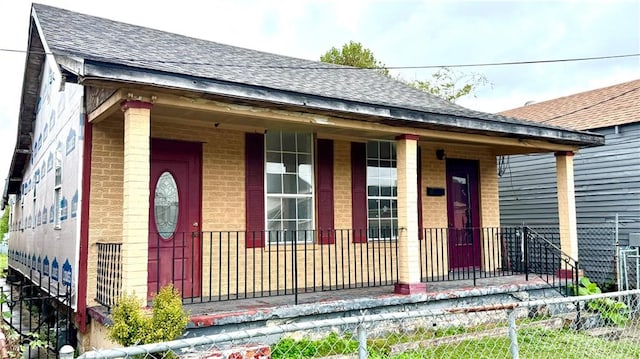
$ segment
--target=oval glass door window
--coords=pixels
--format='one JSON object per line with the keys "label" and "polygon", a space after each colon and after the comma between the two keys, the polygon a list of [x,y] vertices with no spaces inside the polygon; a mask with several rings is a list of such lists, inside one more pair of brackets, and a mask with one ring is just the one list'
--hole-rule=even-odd
{"label": "oval glass door window", "polygon": [[176,229],[178,220],[178,205],[179,201],[177,185],[173,176],[168,172],[163,172],[159,178],[156,185],[154,203],[154,213],[157,230],[159,234],[163,239],[167,239],[171,237]]}

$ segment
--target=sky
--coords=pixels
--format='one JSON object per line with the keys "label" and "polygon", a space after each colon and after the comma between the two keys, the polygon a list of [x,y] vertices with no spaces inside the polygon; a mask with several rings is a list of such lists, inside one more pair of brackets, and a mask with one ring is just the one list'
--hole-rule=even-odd
{"label": "sky", "polygon": [[[206,1],[184,0],[177,1],[119,0],[102,1],[72,0],[40,0],[41,3],[93,15],[232,45],[314,60],[333,46],[338,46],[353,40],[372,50],[376,58],[391,67],[444,65],[561,59],[640,53],[640,0],[580,1],[513,1],[307,0],[226,0]],[[640,78],[640,56],[622,59],[507,66],[488,66],[456,69],[461,73],[482,75],[490,82],[471,96],[458,100],[459,104],[479,111],[497,112],[521,106],[528,101],[541,101]],[[0,51],[0,178],[4,178],[8,172],[15,141],[24,69],[25,53]],[[0,4],[0,49],[26,50],[31,1],[11,0]],[[408,69],[392,71],[395,75],[407,80],[428,79],[434,70]]]}

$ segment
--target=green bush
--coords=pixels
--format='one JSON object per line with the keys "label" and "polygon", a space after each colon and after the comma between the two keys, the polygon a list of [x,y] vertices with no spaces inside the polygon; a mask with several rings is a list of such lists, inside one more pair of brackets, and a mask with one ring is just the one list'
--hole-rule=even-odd
{"label": "green bush", "polygon": [[133,295],[126,295],[119,299],[111,316],[112,322],[108,335],[110,339],[124,346],[154,343],[173,340],[179,337],[185,330],[187,323],[187,316],[182,307],[182,301],[180,293],[171,284],[162,288],[158,294],[153,297],[151,316],[141,308],[141,303],[138,298]]}
{"label": "green bush", "polygon": [[[630,312],[626,304],[620,301],[609,298],[601,298],[588,301],[586,304],[588,309],[599,314],[602,319],[606,322],[621,326],[625,325],[629,319]],[[601,290],[596,283],[590,281],[587,277],[582,277],[573,292],[580,296],[596,294],[600,294]]]}

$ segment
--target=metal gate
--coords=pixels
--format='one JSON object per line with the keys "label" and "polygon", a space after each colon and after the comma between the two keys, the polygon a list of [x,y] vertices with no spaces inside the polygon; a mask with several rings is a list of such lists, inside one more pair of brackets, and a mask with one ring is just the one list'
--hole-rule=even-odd
{"label": "metal gate", "polygon": [[18,342],[25,347],[24,358],[55,358],[58,351],[64,344],[69,344],[75,347],[76,337],[72,323],[72,310],[70,306],[71,293],[67,287],[54,283],[46,287],[53,289],[47,292],[39,285],[35,284],[20,273],[10,269],[6,279],[1,288],[0,299],[0,310],[2,314],[4,323],[17,334]]}

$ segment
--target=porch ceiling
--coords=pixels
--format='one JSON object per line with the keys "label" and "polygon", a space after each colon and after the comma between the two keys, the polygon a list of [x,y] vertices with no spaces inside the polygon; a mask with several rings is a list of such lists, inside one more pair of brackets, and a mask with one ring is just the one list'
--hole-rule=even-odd
{"label": "porch ceiling", "polygon": [[281,107],[262,107],[241,103],[223,102],[216,98],[193,97],[193,94],[177,93],[149,92],[149,89],[120,89],[88,116],[91,123],[96,123],[108,118],[122,118],[122,113],[118,111],[120,103],[126,99],[136,99],[153,102],[152,115],[152,123],[164,122],[199,127],[206,129],[227,129],[251,132],[262,132],[268,129],[277,129],[295,131],[313,132],[320,138],[342,139],[352,141],[366,141],[372,139],[383,139],[392,140],[398,135],[408,133],[420,135],[420,142],[426,143],[471,146],[489,148],[497,155],[561,151],[575,151],[579,148],[574,145],[560,144],[536,139],[504,137],[493,134],[484,134],[393,125],[381,123],[378,118],[352,119],[338,116],[341,114],[313,111],[304,111]]}

